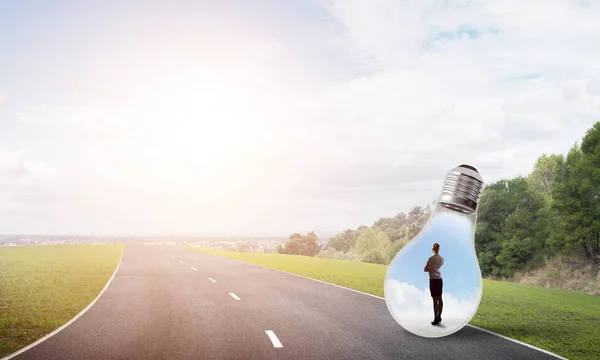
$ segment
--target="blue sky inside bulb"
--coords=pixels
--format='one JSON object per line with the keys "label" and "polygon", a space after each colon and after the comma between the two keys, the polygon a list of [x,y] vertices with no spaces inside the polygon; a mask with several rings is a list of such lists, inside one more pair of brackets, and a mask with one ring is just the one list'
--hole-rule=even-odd
{"label": "blue sky inside bulb", "polygon": [[[401,250],[392,261],[386,273],[384,288],[386,302],[393,317],[403,328],[417,335],[428,337],[439,337],[448,335],[463,328],[476,312],[481,298],[482,282],[480,270],[473,245],[474,217],[450,211],[442,210],[432,215],[433,217],[422,232]],[[440,268],[443,281],[443,300],[442,323],[437,326],[430,325],[433,318],[433,304],[429,289],[429,274],[423,270],[428,258],[433,255],[432,245],[437,242],[440,246],[440,254],[444,259],[444,265]]]}

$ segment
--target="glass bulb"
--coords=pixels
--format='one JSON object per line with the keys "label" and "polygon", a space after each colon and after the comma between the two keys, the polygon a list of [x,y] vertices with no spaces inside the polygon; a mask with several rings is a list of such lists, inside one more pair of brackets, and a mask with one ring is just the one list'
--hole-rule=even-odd
{"label": "glass bulb", "polygon": [[[406,330],[416,335],[431,338],[447,336],[463,328],[476,313],[482,296],[482,278],[474,243],[474,233],[476,221],[476,207],[484,184],[476,169],[467,165],[462,165],[451,170],[446,177],[441,196],[427,223],[418,235],[398,252],[388,267],[384,284],[384,295],[388,309],[395,320]],[[439,270],[443,281],[441,322],[434,324],[434,302],[430,292],[429,273],[423,270],[430,256],[434,255],[432,248],[434,243],[439,244],[439,254],[445,259]]]}

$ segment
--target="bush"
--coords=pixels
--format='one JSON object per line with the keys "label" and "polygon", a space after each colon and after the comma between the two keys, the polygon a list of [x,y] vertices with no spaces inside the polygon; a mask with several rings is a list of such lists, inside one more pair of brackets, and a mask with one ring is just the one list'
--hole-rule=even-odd
{"label": "bush", "polygon": [[356,261],[360,261],[359,256],[349,251],[345,253],[342,251],[338,251],[332,248],[330,248],[326,250],[321,250],[316,256],[316,257],[321,258],[326,258],[342,260]]}
{"label": "bush", "polygon": [[364,253],[361,257],[361,261],[369,263],[382,264],[387,264],[388,262],[388,257],[387,257],[385,252],[381,249],[373,249]]}

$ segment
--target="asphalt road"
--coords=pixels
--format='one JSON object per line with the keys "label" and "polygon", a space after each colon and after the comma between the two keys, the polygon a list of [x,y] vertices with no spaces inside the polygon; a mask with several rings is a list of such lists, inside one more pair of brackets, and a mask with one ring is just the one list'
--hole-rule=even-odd
{"label": "asphalt road", "polygon": [[315,281],[233,260],[211,256],[172,246],[127,245],[120,267],[113,281],[95,305],[69,326],[51,338],[13,358],[18,360],[43,359],[145,359],[312,359],[343,360],[392,359],[557,359],[544,353],[469,327],[447,337],[435,339],[420,338],[402,329],[389,314],[385,302],[381,299]]}

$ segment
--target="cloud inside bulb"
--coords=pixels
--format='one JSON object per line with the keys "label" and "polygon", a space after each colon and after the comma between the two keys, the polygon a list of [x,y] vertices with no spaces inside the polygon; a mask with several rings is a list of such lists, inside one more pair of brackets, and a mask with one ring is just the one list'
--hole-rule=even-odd
{"label": "cloud inside bulb", "polygon": [[[426,287],[420,289],[405,282],[400,282],[396,280],[390,280],[386,285],[385,292],[389,299],[390,303],[394,305],[393,313],[395,317],[399,318],[400,322],[404,319],[408,321],[415,320],[421,320],[425,322],[433,320],[433,304],[429,289]],[[451,293],[443,292],[443,307],[442,318],[445,320],[455,319],[457,321],[469,318],[477,307],[480,291],[477,290],[470,295],[460,298],[455,297]]]}

